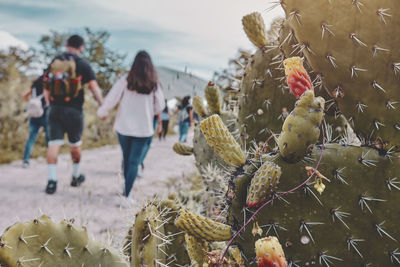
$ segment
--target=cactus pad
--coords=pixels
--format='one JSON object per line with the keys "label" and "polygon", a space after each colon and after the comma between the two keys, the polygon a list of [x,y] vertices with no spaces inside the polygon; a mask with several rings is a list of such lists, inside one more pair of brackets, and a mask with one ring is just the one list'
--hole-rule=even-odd
{"label": "cactus pad", "polygon": [[203,103],[203,98],[199,96],[195,96],[193,99],[193,106],[196,113],[202,118],[206,117],[208,113]]}
{"label": "cactus pad", "polygon": [[220,90],[219,86],[215,85],[214,83],[210,81],[205,89],[205,96],[208,103],[209,111],[210,109],[211,114],[220,114],[221,112],[221,99]]}
{"label": "cactus pad", "polygon": [[180,155],[186,156],[194,154],[193,153],[193,148],[183,143],[178,142],[173,145],[173,151]]}
{"label": "cactus pad", "polygon": [[186,233],[185,238],[187,250],[193,266],[199,266],[201,267],[205,261],[206,256],[205,258],[206,253],[208,250],[208,243],[191,235]]}
{"label": "cactus pad", "polygon": [[259,12],[254,12],[252,13],[247,15],[242,18],[242,20],[243,28],[249,39],[255,46],[259,48],[263,48],[268,44],[267,35],[263,18]]}

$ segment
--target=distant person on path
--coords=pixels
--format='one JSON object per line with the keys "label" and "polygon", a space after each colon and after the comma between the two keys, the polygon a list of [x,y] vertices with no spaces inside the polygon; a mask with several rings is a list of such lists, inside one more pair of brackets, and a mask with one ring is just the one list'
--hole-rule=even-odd
{"label": "distant person on path", "polygon": [[29,119],[29,136],[26,143],[23,156],[23,167],[25,168],[29,167],[29,162],[34,144],[35,144],[39,130],[42,126],[44,131],[46,140],[46,145],[48,144],[49,140],[47,128],[47,119],[46,114],[49,103],[46,103],[43,93],[43,76],[41,75],[34,81],[32,85],[22,96],[27,102],[32,98],[36,98],[40,99],[41,105],[42,111],[43,109],[43,114],[39,117],[35,117],[31,116]]}
{"label": "distant person on path", "polygon": [[193,110],[191,106],[190,105],[190,96],[185,96],[182,101],[181,105],[178,107],[179,131],[179,142],[183,143],[187,141],[187,137],[188,131],[193,122]]}
{"label": "distant person on path", "polygon": [[106,97],[103,105],[98,109],[97,114],[103,119],[107,118],[110,110],[119,103],[118,111],[115,122],[114,128],[117,133],[119,142],[123,153],[123,157],[125,184],[123,195],[128,197],[138,173],[139,166],[142,162],[146,150],[150,145],[154,132],[154,118],[155,114],[160,114],[164,107],[164,96],[158,78],[157,73],[153,65],[150,57],[148,53],[144,51],[140,51],[136,56],[130,70],[129,74],[122,76],[116,83]]}
{"label": "distant person on path", "polygon": [[64,144],[64,136],[67,132],[72,162],[72,177],[71,186],[76,187],[85,181],[85,177],[80,171],[81,149],[83,126],[84,128],[83,114],[84,92],[83,87],[86,83],[100,106],[103,102],[101,91],[97,82],[95,74],[88,62],[80,57],[84,47],[84,41],[82,37],[78,35],[73,35],[68,38],[66,46],[67,52],[55,57],[45,72],[44,81],[45,96],[50,103],[48,114],[49,142],[47,154],[48,172],[49,178],[45,193],[52,194],[56,192],[57,184],[57,159],[60,147]]}
{"label": "distant person on path", "polygon": [[166,135],[168,131],[169,122],[170,118],[170,115],[169,110],[167,104],[167,100],[165,100],[165,107],[161,114],[162,130],[159,134],[159,139],[160,141],[163,137],[164,141],[166,139]]}

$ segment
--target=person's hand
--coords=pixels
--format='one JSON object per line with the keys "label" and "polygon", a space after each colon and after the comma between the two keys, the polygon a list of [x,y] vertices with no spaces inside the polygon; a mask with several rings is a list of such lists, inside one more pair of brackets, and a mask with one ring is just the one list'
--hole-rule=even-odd
{"label": "person's hand", "polygon": [[109,114],[106,115],[101,117],[101,120],[107,120],[109,116]]}
{"label": "person's hand", "polygon": [[163,129],[162,125],[160,123],[159,125],[157,133],[159,133],[157,134],[162,133]]}
{"label": "person's hand", "polygon": [[23,95],[22,93],[22,97],[25,101],[29,101],[29,94],[24,93]]}

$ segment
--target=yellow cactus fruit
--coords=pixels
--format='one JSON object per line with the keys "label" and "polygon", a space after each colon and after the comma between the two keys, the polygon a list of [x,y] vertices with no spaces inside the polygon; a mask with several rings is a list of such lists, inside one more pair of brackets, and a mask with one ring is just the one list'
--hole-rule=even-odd
{"label": "yellow cactus fruit", "polygon": [[246,157],[239,145],[234,138],[222,121],[218,115],[214,115],[204,120],[200,124],[200,128],[206,139],[208,144],[213,148],[217,155],[219,155],[228,165],[233,166],[240,166],[244,165],[246,161]]}
{"label": "yellow cactus fruit", "polygon": [[259,12],[254,12],[243,17],[242,20],[243,27],[246,34],[250,41],[256,46],[261,49],[262,48],[266,46],[268,42],[267,36],[267,32],[265,28],[264,20]]}
{"label": "yellow cactus fruit", "polygon": [[273,236],[257,240],[255,244],[257,261],[258,267],[287,267],[287,262],[282,247],[279,242],[277,238]]}
{"label": "yellow cactus fruit", "polygon": [[178,154],[181,155],[185,156],[192,155],[193,153],[193,148],[183,143],[178,142],[173,145],[173,151]]}
{"label": "yellow cactus fruit", "polygon": [[232,235],[231,230],[231,226],[214,221],[207,218],[201,215],[196,214],[187,210],[181,210],[179,215],[174,224],[181,230],[200,239],[210,241],[226,241],[231,239]]}
{"label": "yellow cactus fruit", "polygon": [[205,95],[208,105],[211,114],[220,114],[221,112],[221,98],[220,91],[219,87],[212,82],[210,81],[205,89]]}
{"label": "yellow cactus fruit", "polygon": [[208,113],[203,103],[203,98],[199,96],[195,96],[193,99],[193,106],[196,113],[201,117],[206,117]]}
{"label": "yellow cactus fruit", "polygon": [[190,258],[193,267],[194,266],[203,266],[203,263],[205,263],[205,256],[207,251],[208,253],[208,242],[197,238],[191,235],[186,233],[185,236],[186,245],[188,254]]}

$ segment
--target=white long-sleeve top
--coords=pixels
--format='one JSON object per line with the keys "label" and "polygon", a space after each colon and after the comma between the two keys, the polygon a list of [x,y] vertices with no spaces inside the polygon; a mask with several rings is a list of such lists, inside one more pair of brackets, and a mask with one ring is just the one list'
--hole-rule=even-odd
{"label": "white long-sleeve top", "polygon": [[141,94],[135,91],[128,90],[127,85],[127,75],[124,75],[117,81],[105,98],[103,105],[97,111],[98,116],[103,117],[107,116],[109,111],[118,104],[119,104],[118,110],[114,126],[115,131],[123,135],[137,137],[148,137],[154,135],[153,120],[155,114],[161,113],[165,106],[164,94],[160,85],[149,94]]}

